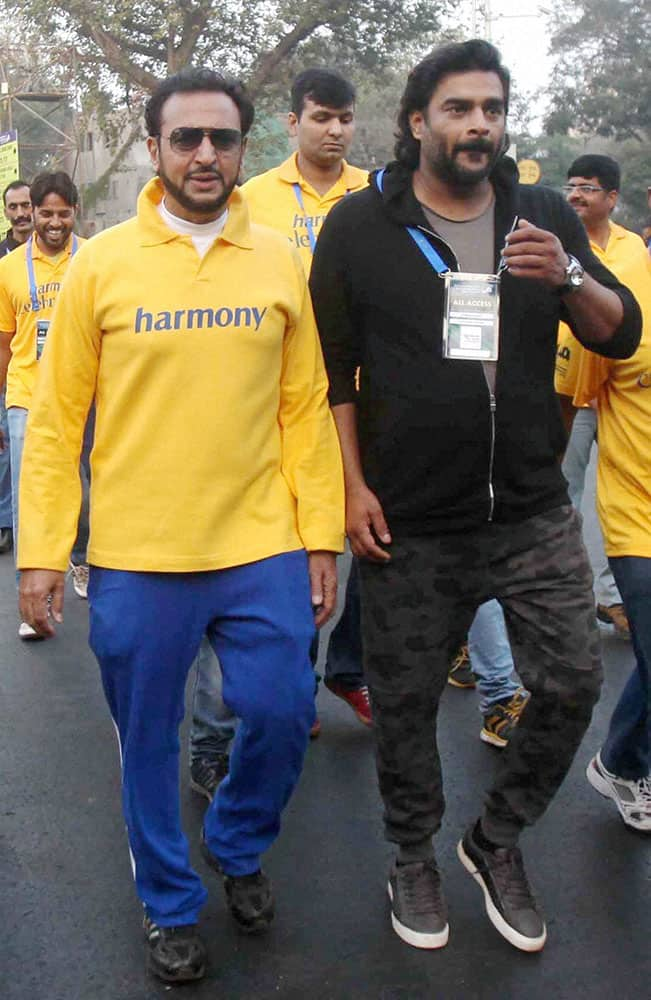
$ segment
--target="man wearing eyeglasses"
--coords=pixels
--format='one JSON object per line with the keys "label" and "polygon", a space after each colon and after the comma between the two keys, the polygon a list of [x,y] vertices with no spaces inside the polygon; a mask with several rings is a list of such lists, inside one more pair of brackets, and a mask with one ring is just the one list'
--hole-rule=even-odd
{"label": "man wearing eyeglasses", "polygon": [[[638,235],[613,222],[611,216],[617,203],[620,187],[620,169],[618,163],[608,155],[586,154],[575,160],[568,169],[568,180],[563,189],[568,202],[576,211],[585,227],[593,253],[617,276],[632,263],[638,261],[646,266],[646,251],[642,240]],[[563,471],[567,479],[570,498],[577,509],[581,507],[586,472],[592,447],[596,439],[597,417],[595,408],[588,404],[575,411],[571,406],[572,429],[563,463]],[[601,628],[630,640],[629,626],[621,596],[602,549],[596,584],[597,619]],[[565,412],[572,394],[564,395],[565,387],[574,383],[574,371],[581,353],[581,348],[568,326],[562,322],[559,328],[559,336],[556,366],[556,383]]]}
{"label": "man wearing eyeglasses", "polygon": [[241,85],[209,70],[190,69],[163,81],[146,106],[147,145],[157,176],[140,193],[136,217],[93,238],[78,255],[63,288],[28,429],[21,497],[27,531],[20,537],[21,608],[40,635],[51,636],[62,615],[63,568],[80,496],[76,465],[86,413],[95,395],[96,420],[91,507],[90,639],[120,743],[124,811],[138,894],[144,905],[149,969],[168,983],[201,978],[207,958],[196,924],[207,893],[192,867],[180,821],[178,727],[183,715],[185,681],[206,632],[222,663],[225,700],[241,720],[228,775],[205,816],[201,850],[207,865],[223,878],[229,908],[240,929],[251,934],[266,931],[275,913],[269,880],[260,868],[260,856],[277,837],[281,814],[298,780],[314,714],[313,676],[308,653],[314,629],[330,616],[336,599],[335,553],[343,548],[343,487],[337,438],[327,400],[327,382],[304,274],[298,257],[279,234],[252,224],[237,184],[254,108]]}
{"label": "man wearing eyeglasses", "polygon": [[651,417],[651,262],[641,237],[610,221],[610,213],[616,204],[620,181],[619,165],[607,156],[585,155],[572,163],[565,191],[585,225],[593,252],[634,292],[642,309],[644,323],[641,343],[634,355],[628,360],[601,359],[585,351],[567,328],[561,328],[556,370],[556,388],[566,410],[578,406],[564,467],[571,489],[573,480],[582,482],[590,451],[598,428],[599,454],[597,485],[597,506],[619,607],[598,606],[598,619],[612,618],[616,627],[618,612],[631,630],[636,662],[613,713],[604,743],[587,766],[587,779],[598,792],[614,802],[624,823],[632,829],[651,832],[651,703],[649,697],[649,671],[651,660],[651,533],[649,527],[651,492],[649,485],[649,429]]}

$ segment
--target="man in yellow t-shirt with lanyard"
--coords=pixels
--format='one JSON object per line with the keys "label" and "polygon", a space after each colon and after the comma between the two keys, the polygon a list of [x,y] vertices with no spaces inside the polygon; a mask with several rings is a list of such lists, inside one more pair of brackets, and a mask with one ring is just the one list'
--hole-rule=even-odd
{"label": "man in yellow t-shirt with lanyard", "polygon": [[[633,357],[626,360],[605,359],[587,351],[567,331],[561,330],[555,387],[566,404],[584,408],[596,400],[599,448],[597,506],[609,562],[622,598],[632,635],[636,664],[614,711],[606,740],[587,768],[588,781],[601,793],[614,801],[625,824],[637,830],[651,831],[651,706],[649,668],[651,663],[651,447],[648,436],[651,423],[651,260],[639,236],[609,222],[606,240],[598,244],[588,228],[592,249],[634,293],[643,312],[644,325],[641,343]],[[583,157],[570,168],[569,201],[583,198],[586,202],[611,197],[615,192],[598,190],[580,191],[580,187],[598,188],[595,163],[585,162],[605,157]]]}
{"label": "man in yellow t-shirt with lanyard", "polygon": [[[564,188],[567,199],[579,216],[586,229],[592,251],[616,276],[634,260],[644,261],[647,255],[642,241],[638,235],[611,221],[611,215],[617,203],[620,186],[620,171],[618,163],[611,157],[599,154],[586,154],[573,161],[567,172],[568,181]],[[581,508],[585,477],[591,451],[596,438],[597,420],[596,412],[589,402],[575,413],[572,407],[568,416],[574,421],[563,462],[563,471],[567,479],[570,498],[577,509]],[[619,592],[602,549],[597,559],[596,584],[597,620],[602,628],[613,631],[622,638],[630,638],[629,626]],[[567,392],[565,386],[573,383],[573,373],[580,356],[580,347],[566,324],[560,324],[556,371],[557,386],[564,409],[568,406],[562,401],[572,394]]]}
{"label": "man in yellow t-shirt with lanyard", "polygon": [[[77,189],[69,176],[61,172],[39,174],[33,181],[30,192],[34,215],[34,233],[25,243],[0,261],[0,386],[6,384],[6,396],[12,487],[13,535],[17,541],[18,515],[18,488],[26,423],[37,378],[40,358],[45,345],[50,321],[64,275],[81,241],[73,232],[78,201]],[[72,555],[72,566],[87,578],[85,547],[88,526],[82,522]],[[20,622],[19,637],[27,641],[40,638],[27,622]]]}
{"label": "man in yellow t-shirt with lanyard", "polygon": [[[289,134],[297,140],[297,150],[280,165],[248,180],[243,187],[252,220],[283,233],[298,251],[307,277],[310,272],[314,247],[323,222],[330,210],[346,196],[367,186],[368,171],[349,165],[345,159],[352,143],[355,127],[355,87],[339,74],[328,69],[314,68],[302,72],[294,79],[291,90],[291,110],[288,116]],[[228,771],[228,753],[235,729],[234,718],[222,701],[219,667],[208,641],[204,639],[199,652],[193,702],[193,718],[190,736],[190,787],[210,800]],[[325,685],[350,706],[361,723],[370,725],[372,721],[369,698],[362,672],[357,567],[353,562],[347,585],[345,608],[329,639],[325,675]],[[320,733],[320,723],[317,717],[310,734],[313,738]],[[319,640],[316,636],[311,658],[316,661]]]}

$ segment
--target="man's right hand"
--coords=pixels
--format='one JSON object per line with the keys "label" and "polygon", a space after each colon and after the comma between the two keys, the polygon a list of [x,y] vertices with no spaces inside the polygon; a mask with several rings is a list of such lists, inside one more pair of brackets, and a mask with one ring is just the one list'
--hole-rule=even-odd
{"label": "man's right hand", "polygon": [[63,609],[65,576],[64,572],[42,569],[21,569],[19,592],[19,602],[21,618],[35,629],[39,635],[48,638],[55,635],[55,629],[52,622],[63,623]]}
{"label": "man's right hand", "polygon": [[391,544],[392,538],[380,504],[374,493],[368,487],[364,486],[347,492],[346,501],[346,530],[353,554],[358,557],[364,558],[377,562],[388,562],[392,556],[379,545],[377,540],[386,545]]}

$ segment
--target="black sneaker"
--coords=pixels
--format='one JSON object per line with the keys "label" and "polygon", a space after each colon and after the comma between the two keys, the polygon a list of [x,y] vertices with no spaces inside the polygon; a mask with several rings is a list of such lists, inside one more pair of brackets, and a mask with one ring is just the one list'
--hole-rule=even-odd
{"label": "black sneaker", "polygon": [[546,930],[545,923],[529,886],[519,848],[497,848],[493,851],[486,851],[479,847],[473,837],[473,828],[470,828],[458,844],[457,851],[460,861],[483,889],[487,914],[494,926],[502,936],[518,949],[528,952],[541,951],[546,941]]}
{"label": "black sneaker", "polygon": [[243,876],[229,876],[224,873],[217,858],[212,855],[202,833],[201,850],[205,863],[222,877],[228,905],[231,913],[238,926],[244,933],[253,934],[265,933],[273,921],[275,910],[270,880],[262,870]]}
{"label": "black sneaker", "polygon": [[220,753],[215,759],[198,758],[192,761],[190,767],[190,787],[195,791],[204,796],[211,802],[217,789],[228,773],[229,767],[229,755]]}
{"label": "black sneaker", "polygon": [[432,949],[444,947],[448,943],[449,929],[447,921],[447,909],[442,890],[440,876],[435,860],[402,864],[394,863],[389,875],[388,890],[392,912],[392,926],[399,937],[407,943],[417,948]]}
{"label": "black sneaker", "polygon": [[206,965],[206,949],[199,935],[196,924],[171,927],[159,927],[145,915],[143,926],[147,941],[147,967],[150,972],[165,982],[183,982],[200,979],[204,976]]}

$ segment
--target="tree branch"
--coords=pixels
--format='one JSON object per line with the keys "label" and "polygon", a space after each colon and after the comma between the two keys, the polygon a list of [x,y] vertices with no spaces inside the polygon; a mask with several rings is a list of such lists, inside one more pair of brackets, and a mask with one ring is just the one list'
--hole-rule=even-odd
{"label": "tree branch", "polygon": [[269,79],[282,61],[294,52],[297,46],[312,34],[319,27],[326,23],[325,18],[319,18],[315,17],[304,21],[300,21],[294,28],[281,38],[274,48],[260,54],[255,70],[247,80],[247,89],[254,98]]}

